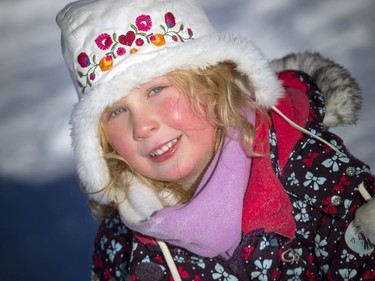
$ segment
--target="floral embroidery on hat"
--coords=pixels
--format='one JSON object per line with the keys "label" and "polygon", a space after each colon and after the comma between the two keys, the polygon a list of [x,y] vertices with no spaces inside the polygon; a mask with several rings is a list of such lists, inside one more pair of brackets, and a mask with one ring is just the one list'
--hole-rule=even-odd
{"label": "floral embroidery on hat", "polygon": [[113,43],[113,41],[111,37],[108,33],[104,33],[100,35],[95,39],[95,41],[96,45],[102,50],[106,50],[110,48]]}
{"label": "floral embroidery on hat", "polygon": [[87,87],[92,87],[92,83],[96,80],[98,71],[105,72],[110,70],[115,63],[117,58],[122,56],[136,54],[143,46],[152,44],[157,47],[161,47],[168,42],[179,42],[183,43],[188,40],[193,39],[193,32],[191,28],[187,28],[182,24],[176,28],[176,22],[175,17],[172,12],[167,12],[164,16],[165,25],[162,24],[154,28],[160,28],[160,32],[149,32],[153,27],[153,22],[150,15],[141,14],[135,20],[135,24],[131,24],[129,30],[119,35],[115,32],[112,35],[108,33],[102,33],[97,36],[94,41],[98,51],[107,51],[101,55],[95,54],[90,55],[85,52],[81,52],[77,57],[77,61],[81,69],[77,71],[78,77],[77,83],[82,89],[83,94]]}
{"label": "floral embroidery on hat", "polygon": [[136,18],[136,25],[140,31],[149,31],[151,29],[152,25],[151,17],[148,15],[141,15]]}

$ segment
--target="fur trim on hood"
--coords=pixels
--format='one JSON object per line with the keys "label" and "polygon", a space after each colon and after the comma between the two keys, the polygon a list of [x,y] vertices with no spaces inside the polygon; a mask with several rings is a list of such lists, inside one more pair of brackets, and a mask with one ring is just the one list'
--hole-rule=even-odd
{"label": "fur trim on hood", "polygon": [[369,243],[374,247],[375,247],[375,197],[371,199],[357,210],[355,214],[355,217],[354,224],[356,227],[358,232],[362,234],[365,238],[365,240]]}
{"label": "fur trim on hood", "polygon": [[346,125],[355,124],[358,118],[358,114],[362,105],[362,99],[360,89],[358,84],[347,69],[335,62],[322,56],[318,53],[314,52],[305,52],[303,53],[294,53],[287,55],[282,58],[271,61],[272,68],[277,72],[284,70],[300,70],[305,72],[311,76],[323,93],[325,97],[326,112],[323,124],[327,127],[334,127],[340,125]]}

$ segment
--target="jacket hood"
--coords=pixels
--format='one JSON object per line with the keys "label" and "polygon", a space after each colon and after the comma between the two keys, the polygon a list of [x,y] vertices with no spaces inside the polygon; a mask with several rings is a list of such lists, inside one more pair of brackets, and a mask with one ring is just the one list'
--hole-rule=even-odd
{"label": "jacket hood", "polygon": [[310,75],[321,90],[325,98],[326,114],[323,123],[326,127],[333,127],[341,125],[348,125],[355,124],[358,118],[358,114],[362,105],[362,98],[359,85],[349,71],[339,64],[329,59],[322,56],[316,52],[306,52],[302,53],[292,53],[281,58],[271,61],[272,68],[277,72],[284,70],[300,70]]}

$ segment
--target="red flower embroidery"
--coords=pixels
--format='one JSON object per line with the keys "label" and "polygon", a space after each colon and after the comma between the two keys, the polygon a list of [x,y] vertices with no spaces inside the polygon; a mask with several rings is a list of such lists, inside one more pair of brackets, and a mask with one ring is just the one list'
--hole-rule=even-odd
{"label": "red flower embroidery", "polygon": [[164,19],[165,17],[165,22],[168,28],[171,28],[175,26],[175,24],[176,24],[174,15],[170,12],[169,12],[165,14]]}
{"label": "red flower embroidery", "polygon": [[135,43],[136,43],[136,45],[140,47],[140,46],[144,45],[144,40],[142,38],[138,38]]}
{"label": "red flower embroidery", "polygon": [[95,40],[95,42],[99,49],[103,50],[107,50],[108,49],[112,46],[113,42],[112,38],[111,37],[108,33],[102,33],[104,34],[100,34]]}
{"label": "red flower embroidery", "polygon": [[151,17],[148,15],[141,15],[136,18],[136,24],[137,28],[141,31],[149,31],[151,29],[152,25]]}
{"label": "red flower embroidery", "polygon": [[117,55],[121,56],[125,54],[126,54],[126,49],[122,47],[120,47],[118,48],[116,54],[117,52]]}
{"label": "red flower embroidery", "polygon": [[[100,54],[100,59],[98,63],[98,54],[94,53],[89,56],[89,55],[82,51],[77,57],[78,64],[83,68],[87,68],[87,71],[77,70],[78,80],[77,78],[77,83],[82,89],[82,93],[85,93],[86,87],[93,87],[93,82],[97,77],[96,72],[99,70],[103,72],[108,71],[111,69],[116,59],[127,54],[133,54],[137,53],[138,49],[146,44],[152,44],[158,47],[165,45],[168,41],[172,41],[184,43],[187,40],[193,39],[193,31],[189,28],[185,29],[182,23],[178,28],[170,29],[176,26],[175,16],[169,12],[164,15],[165,23],[167,25],[161,24],[159,32],[145,33],[153,28],[153,23],[150,16],[143,14],[138,16],[135,20],[135,24],[130,24],[131,29],[124,34],[118,36],[115,31],[111,36],[109,33],[102,33],[95,38],[95,43],[100,50],[107,51],[103,54]],[[119,48],[118,44],[124,45]],[[135,41],[136,46],[132,46]]]}
{"label": "red flower embroidery", "polygon": [[90,65],[91,64],[90,60],[88,56],[85,52],[80,53],[77,57],[77,60],[81,67],[85,68],[86,67]]}

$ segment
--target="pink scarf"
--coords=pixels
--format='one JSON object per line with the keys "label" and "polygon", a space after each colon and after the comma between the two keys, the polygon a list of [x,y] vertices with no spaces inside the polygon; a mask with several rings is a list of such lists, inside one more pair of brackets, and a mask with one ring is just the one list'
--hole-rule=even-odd
{"label": "pink scarf", "polygon": [[[207,257],[221,256],[225,258],[230,258],[240,242],[242,230],[242,219],[243,201],[249,178],[251,165],[251,158],[246,156],[240,142],[225,138],[222,148],[215,156],[203,178],[193,198],[188,204],[175,206],[161,209],[147,220],[139,223],[131,223],[122,213],[121,217],[126,226],[133,230],[142,234],[186,249],[196,254]],[[252,122],[255,116],[251,116]]]}

